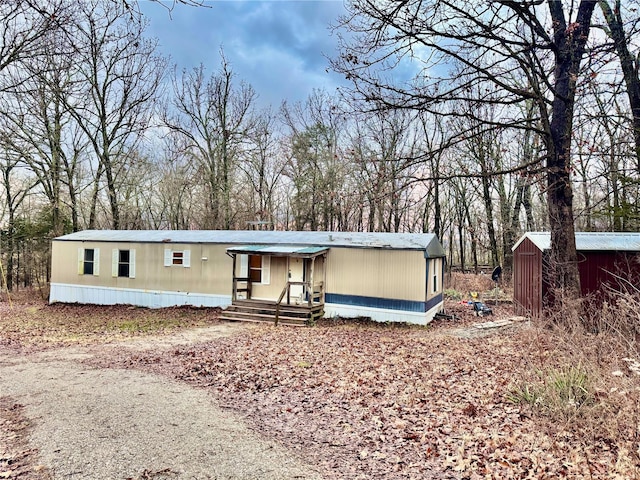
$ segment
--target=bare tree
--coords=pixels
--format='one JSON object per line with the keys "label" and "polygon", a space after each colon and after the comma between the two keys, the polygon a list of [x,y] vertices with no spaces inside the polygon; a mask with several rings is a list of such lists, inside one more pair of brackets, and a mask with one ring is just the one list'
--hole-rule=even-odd
{"label": "bare tree", "polygon": [[295,230],[301,230],[308,228],[315,230],[335,230],[339,220],[340,201],[344,176],[344,165],[339,144],[343,121],[343,116],[336,100],[323,91],[316,90],[303,102],[298,102],[291,106],[284,102],[281,108],[281,115],[285,124],[290,129],[288,161],[284,174],[293,182],[292,204]]}
{"label": "bare tree", "polygon": [[105,181],[111,220],[111,227],[117,229],[121,227],[118,185],[126,171],[125,167],[129,151],[133,150],[150,124],[161,81],[165,71],[166,61],[155,53],[156,41],[144,39],[144,24],[129,19],[124,6],[96,0],[81,3],[81,9],[73,39],[79,60],[72,74],[85,85],[86,89],[68,101],[69,110],[88,139],[91,148],[97,160],[89,224],[90,229],[95,226],[97,204],[101,181]]}
{"label": "bare tree", "polygon": [[206,223],[202,206],[204,204],[202,180],[198,174],[198,167],[189,155],[184,137],[174,132],[170,132],[164,138],[162,143],[153,150],[153,157],[154,173],[150,175],[154,180],[153,201],[149,201],[149,216],[152,222],[153,228],[186,229],[199,228]]}
{"label": "bare tree", "polygon": [[[15,66],[23,60],[42,56],[42,39],[52,31],[61,28],[69,19],[66,2],[62,0],[3,0],[0,4],[0,73],[4,73],[8,69]],[[4,75],[0,77],[0,91],[9,89],[15,86],[14,82],[18,77],[14,76],[10,78]]]}
{"label": "bare tree", "polygon": [[424,112],[417,116],[422,133],[421,137],[422,145],[420,161],[425,169],[421,181],[426,189],[422,218],[422,232],[432,231],[438,238],[443,238],[441,187],[444,179],[441,179],[443,159],[447,149],[446,145],[448,136],[445,132],[446,128],[443,116]]}
{"label": "bare tree", "polygon": [[372,231],[398,232],[411,223],[411,217],[419,216],[413,209],[421,195],[415,193],[416,184],[414,180],[417,168],[415,160],[416,152],[421,143],[421,132],[418,124],[409,112],[396,111],[383,113],[378,112],[365,115],[355,121],[351,136],[353,173],[359,180],[358,194],[366,205],[363,211],[367,220],[367,230]]}
{"label": "bare tree", "polygon": [[622,2],[621,0],[599,0],[599,5],[604,15],[607,27],[606,31],[612,40],[614,50],[619,60],[631,112],[631,121],[635,147],[635,153],[638,171],[640,172],[640,58],[631,51],[634,39],[640,32],[640,18],[637,13],[640,6],[637,1]]}
{"label": "bare tree", "polygon": [[277,214],[275,200],[276,191],[281,185],[285,165],[281,139],[278,135],[277,126],[277,117],[271,111],[267,110],[258,115],[254,122],[254,126],[249,139],[249,144],[245,154],[245,159],[240,163],[239,167],[244,174],[245,184],[252,186],[247,200],[248,206],[248,219],[269,224],[273,226],[276,222]]}
{"label": "bare tree", "polygon": [[14,283],[14,262],[17,250],[16,227],[17,215],[25,199],[38,183],[25,174],[24,165],[18,152],[13,149],[11,145],[7,145],[4,141],[0,141],[0,179],[3,192],[3,201],[6,208],[6,242],[3,249],[3,253],[6,257],[7,262],[6,271],[6,288],[12,291]]}
{"label": "bare tree", "polygon": [[185,138],[189,153],[200,169],[202,181],[208,192],[207,210],[209,218],[205,228],[221,228],[228,229],[232,227],[235,211],[231,201],[236,169],[241,151],[253,128],[251,114],[255,99],[255,92],[251,86],[243,82],[235,83],[235,76],[229,64],[221,52],[221,65],[219,71],[206,79],[203,65],[188,72],[183,72],[179,79],[176,73],[173,78],[174,92],[172,111],[165,116],[165,122],[168,127]]}
{"label": "bare tree", "polygon": [[[596,0],[532,2],[497,1],[493,2],[470,2],[454,0],[409,0],[401,3],[353,0],[348,3],[349,13],[340,24],[352,34],[342,41],[343,53],[333,64],[335,69],[353,80],[354,92],[379,108],[400,108],[429,109],[430,105],[465,99],[480,103],[494,103],[505,107],[532,100],[537,106],[545,149],[545,174],[552,243],[552,262],[556,270],[554,281],[556,287],[578,291],[579,283],[573,219],[573,195],[570,175],[571,131],[577,83],[589,36]],[[411,82],[388,82],[383,72],[401,63],[417,72]],[[526,128],[525,118],[510,117],[508,122],[515,127]],[[496,95],[473,94],[486,91],[485,84],[496,90]],[[448,114],[458,115],[453,104]]]}
{"label": "bare tree", "polygon": [[69,74],[77,57],[70,53],[72,49],[66,32],[62,30],[53,30],[41,39],[40,55],[21,61],[20,69],[14,72],[16,86],[4,94],[2,111],[6,120],[5,127],[11,147],[18,152],[35,175],[50,205],[53,237],[63,234],[64,201],[68,201],[73,230],[79,230],[78,201],[80,186],[77,180],[77,171],[79,158],[86,146],[86,140],[67,109],[67,101],[78,92],[78,82]]}

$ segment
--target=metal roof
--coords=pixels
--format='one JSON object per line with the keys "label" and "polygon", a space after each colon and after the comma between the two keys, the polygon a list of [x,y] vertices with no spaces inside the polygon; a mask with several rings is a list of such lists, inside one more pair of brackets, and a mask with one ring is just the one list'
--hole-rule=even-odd
{"label": "metal roof", "polygon": [[362,232],[285,231],[234,230],[86,230],[58,237],[54,240],[61,241],[124,242],[129,243],[192,243],[238,245],[264,245],[313,246],[328,247],[396,249],[401,250],[423,250],[427,258],[444,257],[445,251],[436,236],[430,233],[396,233]]}
{"label": "metal roof", "polygon": [[249,253],[276,256],[316,257],[329,250],[328,247],[314,246],[297,246],[275,245],[244,245],[240,246],[227,248],[227,252],[234,253]]}
{"label": "metal roof", "polygon": [[[640,251],[640,233],[634,232],[576,232],[575,236],[576,242],[576,249],[579,251]],[[525,238],[528,238],[536,247],[542,251],[550,249],[550,232],[528,232],[523,235],[513,247],[512,250],[515,250]]]}

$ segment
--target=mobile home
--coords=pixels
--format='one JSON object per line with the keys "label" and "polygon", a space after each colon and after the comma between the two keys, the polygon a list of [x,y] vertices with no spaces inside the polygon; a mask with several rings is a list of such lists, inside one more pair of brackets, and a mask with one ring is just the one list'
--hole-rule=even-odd
{"label": "mobile home", "polygon": [[59,237],[53,240],[50,302],[101,304],[128,304],[155,308],[181,305],[230,307],[237,303],[257,302],[306,306],[327,316],[369,317],[375,320],[427,324],[443,307],[443,279],[445,252],[434,234],[425,234],[265,231],[139,231],[87,230]]}

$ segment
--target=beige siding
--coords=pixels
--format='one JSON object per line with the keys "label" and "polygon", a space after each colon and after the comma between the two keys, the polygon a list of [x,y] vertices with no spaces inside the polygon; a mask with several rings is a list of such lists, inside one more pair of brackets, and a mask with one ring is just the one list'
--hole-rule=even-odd
{"label": "beige siding", "polygon": [[[216,294],[231,294],[231,276],[232,260],[226,253],[226,245],[134,243],[78,242],[53,241],[52,250],[52,282],[56,283],[153,290],[172,290]],[[112,277],[112,249],[135,250],[135,278]],[[78,248],[100,248],[100,272],[99,276],[78,274]],[[164,266],[164,252],[166,248],[174,250],[190,250],[190,267],[174,265]]]}
{"label": "beige siding", "polygon": [[[93,242],[54,241],[52,248],[52,283],[159,291],[175,291],[222,295],[231,295],[232,281],[232,260],[225,252],[230,245]],[[441,272],[441,260],[430,261],[429,286],[425,281],[427,277],[426,262],[422,251],[412,251],[342,248],[333,248],[328,251],[325,293],[420,301],[431,298],[442,291],[442,278],[438,277],[438,291],[433,293],[431,284],[434,272]],[[283,257],[271,257],[269,285],[253,285],[253,297],[276,299],[281,292],[288,278],[287,259]],[[121,278],[112,276],[112,249],[136,249],[136,278]],[[78,270],[78,248],[100,248],[100,275],[81,275]],[[173,265],[165,267],[165,249],[190,250],[190,267]],[[324,280],[323,261],[321,257],[316,259],[314,277],[316,284]],[[240,262],[238,258],[237,267],[239,274]]]}
{"label": "beige siding", "polygon": [[314,286],[319,285],[325,281],[325,270],[324,272],[325,259],[322,255],[315,258],[313,269],[313,278]]}
{"label": "beige siding", "polygon": [[425,302],[426,262],[423,251],[411,251],[337,248],[333,248],[328,252],[327,265],[327,282],[326,289],[327,293],[419,301]]}
{"label": "beige siding", "polygon": [[[253,284],[252,289],[252,294],[253,298],[270,299],[277,299],[285,286],[289,278],[288,274],[290,265],[294,263],[303,263],[304,259],[296,257],[292,257],[288,259],[285,257],[271,257],[270,264],[270,282],[268,285],[264,284]],[[322,282],[322,267],[323,269],[322,257],[315,259],[314,271],[314,280],[316,284]],[[308,265],[306,273],[306,279],[309,280],[310,270]],[[310,263],[310,259],[305,260]]]}

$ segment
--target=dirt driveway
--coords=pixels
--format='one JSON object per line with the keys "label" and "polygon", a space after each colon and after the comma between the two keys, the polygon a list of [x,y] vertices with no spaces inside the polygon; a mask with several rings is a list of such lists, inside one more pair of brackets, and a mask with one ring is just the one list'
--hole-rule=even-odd
{"label": "dirt driveway", "polygon": [[[321,478],[315,469],[280,446],[248,430],[240,416],[220,407],[208,393],[164,377],[138,371],[91,367],[82,361],[96,358],[117,348],[140,349],[164,349],[233,334],[249,326],[233,324],[220,324],[214,326],[184,331],[171,336],[151,337],[102,346],[64,348],[26,355],[0,350],[0,398],[9,398],[18,405],[24,405],[24,413],[32,426],[28,447],[37,450],[36,467],[54,479],[268,479]],[[0,471],[0,478],[13,478],[10,473]],[[0,439],[0,458],[3,453]]]}

